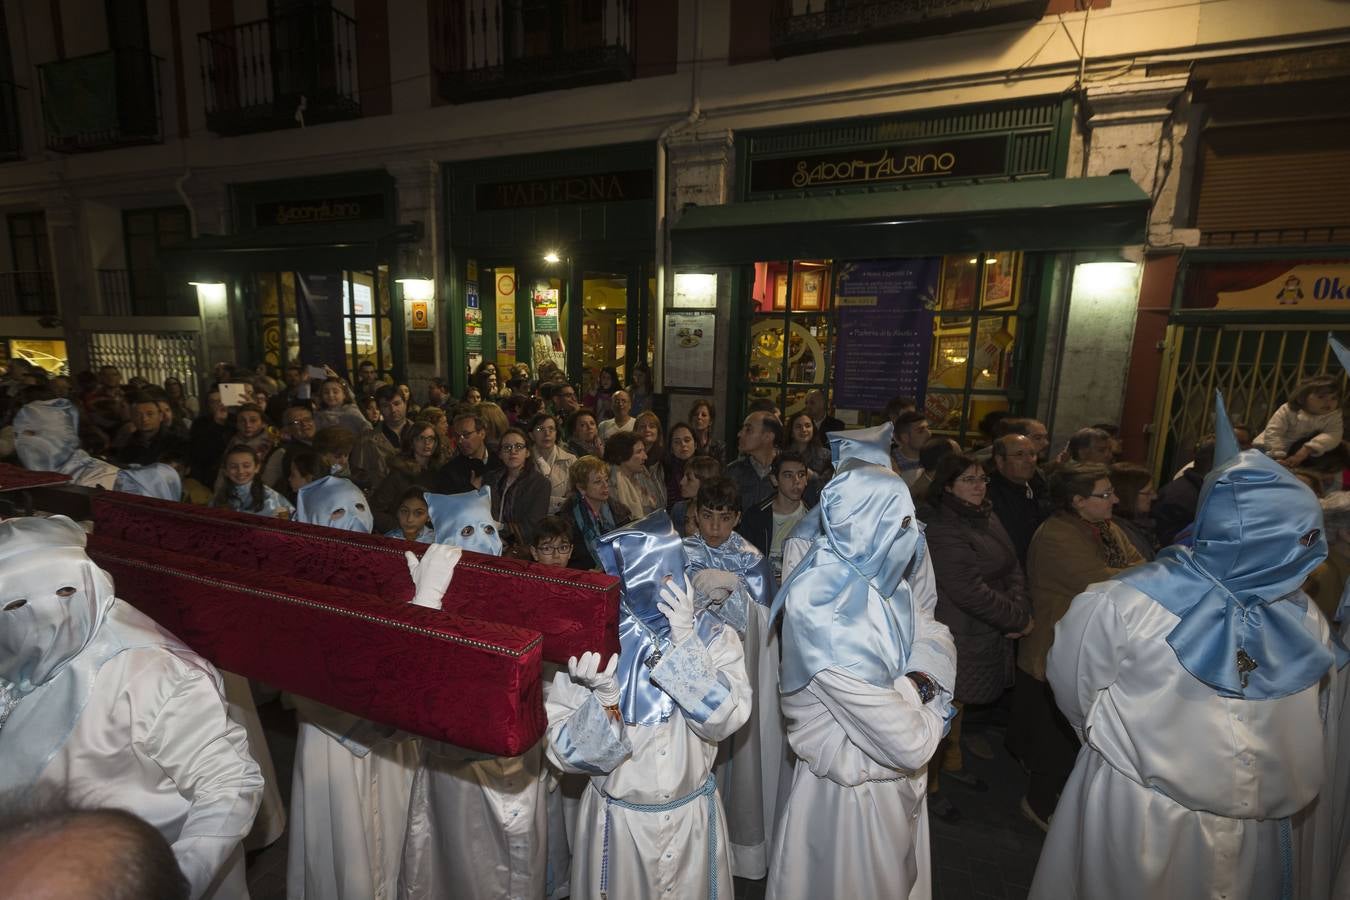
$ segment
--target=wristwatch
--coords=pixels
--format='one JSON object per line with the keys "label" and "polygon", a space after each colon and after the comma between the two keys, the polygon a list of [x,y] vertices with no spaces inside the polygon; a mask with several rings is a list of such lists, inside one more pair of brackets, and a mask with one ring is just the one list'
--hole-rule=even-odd
{"label": "wristwatch", "polygon": [[910,679],[916,687],[922,703],[926,705],[936,696],[939,690],[939,685],[933,678],[924,672],[906,672],[906,677]]}

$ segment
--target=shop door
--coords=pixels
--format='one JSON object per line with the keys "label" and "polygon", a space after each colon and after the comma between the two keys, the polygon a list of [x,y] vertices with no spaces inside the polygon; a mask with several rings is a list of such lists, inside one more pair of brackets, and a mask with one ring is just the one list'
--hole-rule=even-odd
{"label": "shop door", "polygon": [[394,336],[387,265],[373,270],[317,272],[288,271],[256,273],[242,283],[249,312],[255,320],[254,334],[258,358],[279,369],[289,364],[329,365],[343,374],[354,373],[361,362],[372,361],[381,376],[397,376],[393,350]]}
{"label": "shop door", "polygon": [[620,385],[629,383],[632,365],[642,362],[651,367],[654,354],[654,286],[645,266],[625,267],[586,268],[577,275],[576,291],[582,299],[582,318],[576,334],[580,345],[579,372],[573,371],[573,381],[579,381],[585,394],[593,391],[603,368],[614,368]]}
{"label": "shop door", "polygon": [[[1300,380],[1321,373],[1341,374],[1341,369],[1327,343],[1327,324],[1274,327],[1268,324],[1169,325],[1164,351],[1163,372],[1154,419],[1156,429],[1150,448],[1150,465],[1160,483],[1170,479],[1175,471],[1190,460],[1195,442],[1214,430],[1214,391],[1222,391],[1233,424],[1246,426],[1254,438],[1279,406],[1286,401]],[[1350,331],[1337,331],[1340,340],[1350,342]]]}

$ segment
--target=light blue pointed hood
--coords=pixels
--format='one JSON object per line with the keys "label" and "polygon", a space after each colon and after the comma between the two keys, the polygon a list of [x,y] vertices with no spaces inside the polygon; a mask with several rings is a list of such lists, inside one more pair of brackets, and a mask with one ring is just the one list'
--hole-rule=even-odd
{"label": "light blue pointed hood", "polygon": [[878,687],[890,688],[904,670],[915,630],[912,592],[905,577],[921,557],[922,537],[911,496],[903,480],[888,467],[852,460],[822,489],[819,507],[822,532],[779,592],[770,616],[784,610],[781,676],[781,691],[790,692],[804,688],[818,672],[835,667]]}
{"label": "light blue pointed hood", "polygon": [[[619,631],[621,649],[619,666],[616,677],[621,688],[620,709],[625,722],[630,725],[654,725],[669,718],[675,708],[674,700],[649,679],[651,671],[671,643],[669,623],[657,606],[661,588],[667,576],[683,584],[688,564],[683,544],[666,511],[659,510],[635,522],[606,533],[597,542],[598,559],[607,573],[621,579]],[[720,623],[705,612],[697,615],[695,626],[697,634],[706,643]]]}
{"label": "light blue pointed hood", "polygon": [[893,426],[889,421],[880,425],[867,428],[831,432],[826,435],[830,449],[832,462],[836,468],[843,462],[851,459],[864,461],[889,468],[891,464],[890,452],[893,438]]}
{"label": "light blue pointed hood", "polygon": [[181,478],[176,470],[163,462],[144,466],[131,466],[118,472],[113,490],[171,501],[181,501],[182,495]]}
{"label": "light blue pointed hood", "polygon": [[490,490],[485,486],[477,490],[453,494],[437,494],[428,492],[424,494],[435,535],[435,542],[459,547],[466,550],[495,556],[501,555],[503,548],[499,525],[492,516]]}
{"label": "light blue pointed hood", "polygon": [[297,494],[296,520],[303,522],[356,532],[370,533],[373,526],[373,515],[366,497],[356,485],[346,478],[330,475],[314,481],[300,489]]}
{"label": "light blue pointed hood", "polygon": [[1119,580],[1145,593],[1180,618],[1166,639],[1185,669],[1223,696],[1256,700],[1286,697],[1317,683],[1334,662],[1331,653],[1306,626],[1308,598],[1299,589],[1308,575],[1327,557],[1322,510],[1317,498],[1293,473],[1258,450],[1239,451],[1221,396],[1216,398],[1216,464],[1204,480],[1193,528],[1194,547],[1173,546],[1161,551],[1156,561],[1122,574]]}

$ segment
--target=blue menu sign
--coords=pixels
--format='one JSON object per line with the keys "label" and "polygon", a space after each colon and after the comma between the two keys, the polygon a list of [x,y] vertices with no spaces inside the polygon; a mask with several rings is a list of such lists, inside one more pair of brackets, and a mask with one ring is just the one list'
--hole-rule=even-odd
{"label": "blue menu sign", "polygon": [[881,410],[896,394],[911,396],[922,406],[926,386],[941,258],[920,258],[844,263],[839,271],[835,296],[839,315],[835,366],[834,405],[848,409]]}

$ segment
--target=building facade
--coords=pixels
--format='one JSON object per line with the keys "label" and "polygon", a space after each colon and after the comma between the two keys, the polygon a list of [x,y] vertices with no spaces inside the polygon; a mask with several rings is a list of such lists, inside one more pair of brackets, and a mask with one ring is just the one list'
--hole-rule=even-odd
{"label": "building facade", "polygon": [[[1005,409],[1046,419],[1058,438],[1087,423],[1121,420],[1128,454],[1168,465],[1207,426],[1196,400],[1216,385],[1240,395],[1241,416],[1259,420],[1289,382],[1327,362],[1321,332],[1344,324],[1347,176],[1342,157],[1350,11],[1330,0],[1175,2],[1164,0],[990,0],[933,5],[879,0],[555,0],[32,0],[4,5],[0,115],[0,351],[75,370],[104,363],[199,385],[214,362],[373,364],[415,388],[441,374],[462,389],[473,365],[552,361],[586,384],[603,368],[649,363],[676,420],[698,396],[712,396],[730,428],[753,398],[793,412],[811,388],[825,389],[847,421],[869,421],[883,396],[922,391],[934,429],[969,437],[985,413]],[[1301,303],[1232,299],[1276,280],[1303,285]]]}

